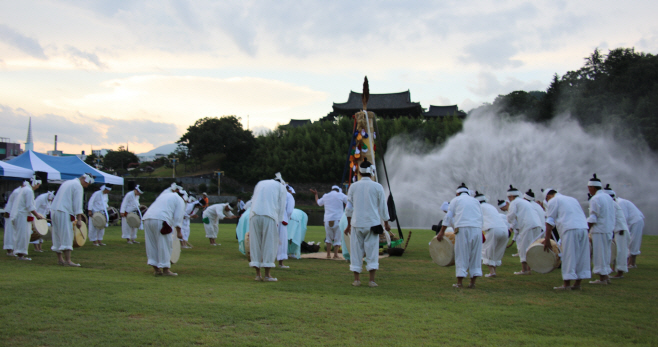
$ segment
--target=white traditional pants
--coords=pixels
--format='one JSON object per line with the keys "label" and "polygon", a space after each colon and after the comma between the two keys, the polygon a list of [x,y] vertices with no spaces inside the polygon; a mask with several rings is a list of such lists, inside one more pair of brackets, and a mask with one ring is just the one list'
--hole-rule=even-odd
{"label": "white traditional pants", "polygon": [[181,229],[181,233],[184,241],[188,241],[190,233],[190,219],[184,217]]}
{"label": "white traditional pants", "polygon": [[249,220],[249,228],[250,254],[251,260],[248,265],[251,267],[265,267],[270,268],[275,267],[275,262],[277,253],[279,238],[276,221],[269,217],[261,215],[252,215]]}
{"label": "white traditional pants", "polygon": [[28,254],[28,249],[29,241],[31,233],[31,223],[27,221],[28,215],[23,213],[18,213],[12,224],[13,238],[14,254]]}
{"label": "white traditional pants", "polygon": [[211,219],[209,224],[203,224],[204,226],[205,231],[206,235],[206,238],[209,238],[216,239],[218,234],[218,223],[217,223],[212,220]]}
{"label": "white traditional pants", "polygon": [[70,219],[70,215],[68,213],[60,211],[51,211],[52,225],[52,244],[51,250],[60,253],[66,250],[73,250],[73,232],[72,223]]}
{"label": "white traditional pants", "polygon": [[95,227],[93,223],[89,223],[88,228],[88,236],[89,240],[93,242],[96,241],[102,241],[105,232],[105,228],[100,229]]}
{"label": "white traditional pants", "polygon": [[458,232],[455,236],[455,255],[456,277],[467,277],[469,273],[471,278],[476,277],[481,277],[482,275],[481,263],[482,259],[482,232],[480,227],[460,227]]}
{"label": "white traditional pants", "polygon": [[482,247],[482,262],[484,265],[495,266],[500,266],[502,262],[508,240],[508,230],[505,228],[493,228],[488,230],[487,229],[485,236],[486,240]]}
{"label": "white traditional pants", "polygon": [[559,230],[561,245],[561,269],[563,281],[570,280],[587,279],[591,277],[591,273],[590,260],[589,256],[590,252],[589,247],[590,247],[587,229],[572,229],[564,231]]}
{"label": "white traditional pants", "polygon": [[133,228],[129,226],[126,217],[122,217],[121,221],[122,235],[122,239],[126,239],[135,240],[137,236],[137,232],[138,228]]}
{"label": "white traditional pants", "polygon": [[12,223],[10,219],[9,218],[5,218],[4,229],[4,234],[3,249],[6,250],[13,250],[13,234]]}
{"label": "white traditional pants", "polygon": [[160,231],[162,229],[163,221],[154,219],[143,220],[145,231],[145,242],[147,257],[147,264],[159,268],[169,268],[171,267],[172,235],[177,232],[174,227],[172,232],[166,235],[161,234]]}
{"label": "white traditional pants", "polygon": [[592,258],[593,268],[592,273],[600,275],[609,275],[612,271],[610,266],[611,260],[611,248],[612,234],[596,233],[592,233]]}
{"label": "white traditional pants", "polygon": [[542,231],[541,227],[532,228],[523,230],[520,230],[517,240],[520,262],[526,262],[526,254],[527,250],[532,243],[541,235]]}
{"label": "white traditional pants", "polygon": [[629,226],[630,235],[629,252],[630,255],[638,255],[641,253],[640,250],[644,225],[644,219],[630,225]]}
{"label": "white traditional pants", "polygon": [[279,261],[288,259],[288,243],[287,230],[287,226],[283,225],[284,224],[279,224],[278,228],[279,236],[277,254],[277,260]]}
{"label": "white traditional pants", "polygon": [[619,235],[619,232],[615,232],[614,237],[617,249],[617,256],[615,260],[615,271],[628,272],[627,257],[628,259],[628,246],[630,238],[630,233],[627,231],[623,231],[623,235]]}
{"label": "white traditional pants", "polygon": [[324,222],[326,234],[325,243],[328,243],[333,245],[334,246],[341,246],[341,231],[339,225],[340,221],[336,220],[338,221],[333,221],[333,225],[331,228],[329,225],[329,221]]}
{"label": "white traditional pants", "polygon": [[370,227],[352,227],[350,235],[350,270],[353,272],[361,273],[362,271],[364,255],[367,264],[366,269],[367,271],[376,270],[380,267],[378,265],[379,255],[379,235],[374,234],[370,229]]}

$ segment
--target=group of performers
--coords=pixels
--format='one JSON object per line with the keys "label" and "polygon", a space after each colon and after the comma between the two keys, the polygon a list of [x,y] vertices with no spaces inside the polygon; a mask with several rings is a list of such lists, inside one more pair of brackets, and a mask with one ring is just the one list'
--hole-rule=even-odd
{"label": "group of performers", "polygon": [[[441,242],[449,226],[455,231],[454,248],[457,283],[452,286],[461,288],[465,277],[470,277],[469,288],[474,288],[477,277],[481,277],[483,263],[490,271],[484,277],[496,277],[510,236],[516,241],[522,269],[514,275],[531,275],[531,269],[527,262],[526,253],[530,245],[543,238],[543,247],[547,252],[551,247],[551,239],[559,237],[561,268],[563,284],[555,290],[581,289],[581,280],[591,278],[592,273],[600,277],[588,283],[603,285],[624,277],[624,273],[636,267],[636,259],[640,252],[645,215],[631,202],[618,197],[608,184],[605,189],[595,174],[587,183],[590,196],[587,218],[578,201],[551,188],[541,190],[543,197],[537,198],[532,190],[522,193],[510,184],[506,200],[498,200],[499,213],[483,193],[470,191],[463,182],[456,190],[456,197],[442,205],[445,215],[436,238]],[[379,265],[379,234],[390,231],[388,208],[383,186],[371,179],[375,167],[365,159],[359,166],[361,179],[350,186],[346,196],[337,185],[320,199],[314,189],[316,204],[325,207],[324,221],[326,234],[327,258],[337,259],[343,233],[350,241],[350,270],[354,275],[353,286],[360,286],[364,258],[369,276],[368,286],[376,287],[375,275]],[[42,182],[34,178],[12,191],[6,206],[5,219],[4,249],[19,260],[32,260],[27,257],[31,231],[31,221],[44,219],[50,214],[52,225],[52,248],[60,265],[80,267],[70,259],[73,246],[73,223],[79,228],[83,221],[83,189],[94,183],[93,175],[85,174],[80,177],[63,183],[56,194],[48,191],[35,199],[34,194]],[[174,183],[160,195],[141,218],[140,229],[144,230],[148,265],[153,267],[156,275],[178,276],[170,270],[172,243],[180,241],[183,248],[189,248],[190,219],[196,217],[200,207],[207,206],[202,214],[206,236],[215,247],[219,220],[237,218],[232,212],[233,208],[229,203],[211,205],[188,195],[184,189]],[[288,258],[287,226],[295,207],[294,189],[277,173],[276,178],[261,181],[256,185],[251,201],[241,204],[237,214],[249,210],[250,254],[249,266],[255,269],[257,281],[276,282],[270,271],[278,262],[280,268],[290,268],[282,263]],[[140,213],[139,197],[144,192],[137,186],[123,197],[120,211],[123,238],[130,244],[136,243],[137,227],[130,226],[127,220],[129,213]],[[98,212],[107,214],[109,186],[104,185],[88,200],[89,217]],[[95,246],[103,246],[104,229],[89,224],[89,238]],[[611,247],[614,238],[617,249],[615,268],[611,268]],[[342,231],[338,225],[345,214],[348,226]],[[31,241],[39,252],[42,240]],[[590,242],[592,250],[593,271],[590,262]]]}
{"label": "group of performers", "polygon": [[[507,214],[498,213],[483,194],[476,192],[473,197],[464,183],[456,189],[456,197],[443,206],[446,214],[442,222],[443,226],[437,235],[437,240],[442,240],[448,227],[453,227],[455,235],[454,248],[457,283],[452,286],[461,288],[465,277],[470,277],[469,288],[474,288],[477,277],[482,277],[481,263],[489,267],[489,273],[484,277],[496,277],[496,267],[500,266],[510,234],[514,234],[522,269],[514,275],[531,275],[531,269],[527,262],[526,253],[532,243],[542,239],[544,251],[549,252],[555,229],[559,238],[561,265],[563,284],[554,290],[580,290],[582,280],[591,278],[593,273],[600,277],[588,283],[599,285],[611,284],[611,279],[620,279],[631,269],[636,267],[636,258],[640,253],[644,216],[634,204],[627,200],[618,198],[608,183],[605,189],[594,173],[587,185],[590,196],[589,205],[589,217],[585,216],[580,204],[575,198],[563,195],[553,188],[543,189],[543,199],[537,199],[531,189],[522,195],[519,190],[510,185],[507,194],[507,200],[498,200],[498,207]],[[611,268],[611,246],[614,238],[617,252],[614,269]],[[590,247],[592,268],[590,262]]]}

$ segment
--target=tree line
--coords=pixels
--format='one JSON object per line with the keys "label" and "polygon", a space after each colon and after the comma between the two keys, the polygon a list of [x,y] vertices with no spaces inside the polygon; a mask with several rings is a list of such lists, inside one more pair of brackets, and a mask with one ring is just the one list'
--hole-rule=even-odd
{"label": "tree line", "polygon": [[515,117],[523,116],[530,120],[538,122],[547,122],[559,115],[568,113],[584,127],[589,128],[604,126],[612,130],[615,136],[626,139],[639,139],[645,141],[653,152],[658,150],[658,56],[640,52],[636,52],[634,48],[616,48],[605,54],[598,49],[584,59],[584,64],[579,70],[569,71],[562,76],[555,74],[551,83],[546,91],[515,91],[506,95],[499,95],[492,104],[482,107],[491,108],[500,114]]}

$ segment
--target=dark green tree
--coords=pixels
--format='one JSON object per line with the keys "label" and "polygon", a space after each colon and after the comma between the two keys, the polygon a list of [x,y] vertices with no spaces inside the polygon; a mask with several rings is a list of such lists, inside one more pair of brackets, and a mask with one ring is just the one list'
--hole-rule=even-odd
{"label": "dark green tree", "polygon": [[134,163],[139,163],[138,157],[132,152],[127,151],[120,146],[119,150],[114,151],[114,150],[109,151],[105,156],[103,162],[104,167],[113,170],[126,170],[129,164]]}

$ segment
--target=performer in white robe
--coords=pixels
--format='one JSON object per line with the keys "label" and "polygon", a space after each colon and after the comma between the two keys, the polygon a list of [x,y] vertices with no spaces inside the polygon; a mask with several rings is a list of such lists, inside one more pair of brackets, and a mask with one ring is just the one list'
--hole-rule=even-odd
{"label": "performer in white robe", "polygon": [[[271,277],[271,268],[275,267],[276,258],[278,246],[278,232],[277,227],[278,223],[284,223],[284,218],[287,195],[285,183],[278,172],[275,180],[264,180],[259,182],[254,189],[249,217],[250,251],[250,259],[249,266],[255,268],[256,272],[256,281],[277,281],[277,278]],[[261,276],[261,268],[264,268],[264,276]]]}
{"label": "performer in white robe", "polygon": [[534,241],[540,237],[542,230],[542,221],[538,214],[529,201],[519,198],[520,192],[510,184],[510,188],[507,193],[510,204],[507,217],[512,229],[518,229],[519,233],[517,239],[517,245],[519,253],[519,257],[522,264],[522,271],[513,273],[516,275],[531,275],[531,270],[526,261],[526,253],[528,248]]}
{"label": "performer in white robe", "polygon": [[73,248],[73,227],[72,222],[76,221],[78,227],[82,226],[83,210],[83,189],[94,183],[93,175],[87,173],[78,178],[64,182],[59,188],[56,194],[51,208],[52,228],[52,249],[57,255],[59,265],[78,267],[81,265],[71,261],[71,252]]}
{"label": "performer in white robe", "polygon": [[172,239],[175,237],[182,238],[181,232],[181,228],[185,211],[185,203],[183,197],[185,194],[174,193],[176,194],[161,194],[153,203],[144,215],[145,238],[145,242],[147,257],[147,263],[153,267],[155,275],[177,276],[177,273],[170,272],[171,264],[171,258],[172,242],[178,240]]}
{"label": "performer in white robe", "polygon": [[483,221],[483,230],[485,238],[485,242],[482,246],[482,263],[488,266],[490,272],[484,277],[496,277],[496,268],[502,264],[502,259],[504,255],[509,236],[508,229],[508,225],[501,214],[497,211],[495,207],[487,203],[487,197],[476,191],[476,198],[480,203]]}
{"label": "performer in white robe", "polygon": [[[530,205],[537,215],[540,221],[541,227],[541,234],[536,238],[542,237],[545,230],[546,212],[542,206],[536,201],[534,192],[530,188],[524,195],[524,200],[529,201]],[[532,241],[533,243],[536,239]]]}
{"label": "performer in white robe", "polygon": [[190,196],[186,205],[186,209],[185,211],[183,223],[181,229],[182,236],[181,243],[181,247],[187,249],[192,248],[192,246],[189,242],[189,238],[191,229],[190,223],[192,218],[196,218],[197,217],[196,213],[198,212],[198,201],[192,196]]}
{"label": "performer in white robe", "polygon": [[14,253],[18,260],[32,260],[27,257],[28,253],[28,248],[30,237],[32,233],[32,222],[35,217],[39,219],[46,219],[41,214],[37,213],[34,201],[34,191],[41,185],[41,181],[33,177],[28,186],[24,186],[19,190],[19,194],[13,204],[10,214],[10,218],[12,225]]}
{"label": "performer in white robe", "polygon": [[443,221],[443,225],[440,232],[437,235],[437,240],[442,241],[446,228],[451,226],[455,231],[455,261],[457,284],[453,284],[453,287],[463,288],[463,278],[470,274],[470,283],[468,288],[475,288],[476,278],[482,276],[481,262],[482,260],[482,239],[483,217],[479,201],[469,195],[469,190],[463,182],[456,190],[456,197],[450,201],[448,211]]}
{"label": "performer in white robe", "polygon": [[4,236],[3,249],[6,250],[6,256],[14,256],[13,249],[14,249],[13,242],[14,237],[12,228],[11,224],[11,210],[16,199],[20,193],[21,188],[29,185],[26,181],[22,185],[14,189],[10,195],[6,204],[4,208],[5,213],[4,214],[5,221],[4,226]]}
{"label": "performer in white robe", "polygon": [[[109,198],[108,194],[111,190],[110,186],[104,185],[99,190],[93,193],[88,202],[88,210],[89,222],[94,213],[98,212],[104,214],[106,218],[106,222],[105,227],[108,227],[109,217],[107,210]],[[95,246],[107,246],[102,241],[104,236],[105,228],[96,228],[93,223],[90,222],[88,226],[88,235],[89,239],[93,244]]]}
{"label": "performer in white robe", "polygon": [[630,238],[628,248],[629,259],[628,260],[628,268],[632,269],[637,267],[636,262],[636,258],[640,253],[644,224],[644,216],[640,210],[631,202],[628,200],[617,197],[617,201],[622,209],[627,222],[630,234]]}
{"label": "performer in white robe", "polygon": [[[54,192],[49,192],[38,195],[35,200],[36,212],[47,218],[50,213],[51,204],[54,198]],[[30,241],[29,243],[34,245],[36,252],[43,252],[42,248],[43,238],[39,237],[36,241]],[[48,223],[48,227],[52,224]]]}
{"label": "performer in white robe", "polygon": [[165,194],[174,193],[179,193],[182,189],[182,187],[178,186],[175,182],[173,183],[172,183],[170,187],[166,188],[160,195],[160,196]]}
{"label": "performer in white robe", "polygon": [[611,246],[616,218],[614,202],[610,196],[603,191],[601,182],[594,174],[588,183],[588,188],[589,192],[592,196],[589,202],[589,210],[590,214],[587,220],[591,237],[592,245],[592,251],[593,273],[600,276],[599,280],[590,281],[590,284],[607,284],[610,282],[608,276],[612,270],[610,266],[611,258]]}
{"label": "performer in white robe", "polygon": [[[508,244],[506,248],[512,247],[516,242],[518,235],[518,229],[512,229],[510,224],[507,218],[507,213],[509,209],[510,203],[508,200],[498,200],[498,208],[505,213],[501,213],[507,226],[508,231],[508,235],[512,238],[512,242]],[[512,254],[512,257],[519,257],[518,250],[518,244],[517,246],[517,253]]]}
{"label": "performer in white robe", "polygon": [[609,184],[602,190],[609,195],[610,195],[614,202],[615,212],[615,220],[614,237],[617,253],[615,260],[615,267],[613,270],[618,273],[614,276],[609,277],[612,279],[619,279],[624,278],[624,273],[628,273],[628,245],[630,238],[629,228],[622,210],[616,200],[616,193],[611,189]]}
{"label": "performer in white robe", "polygon": [[[561,270],[563,281],[563,285],[559,287],[554,287],[555,290],[562,290],[581,289],[581,280],[591,278],[589,241],[587,234],[587,220],[579,202],[574,198],[560,194],[554,189],[550,188],[543,191],[546,193],[545,199],[548,203],[547,208],[547,219],[545,225],[544,246],[544,250],[548,252],[551,247],[550,242],[553,228],[557,227],[561,242]],[[570,283],[573,279],[575,281],[573,288]]]}
{"label": "performer in white robe", "polygon": [[279,263],[279,268],[289,268],[289,266],[283,265],[283,260],[288,259],[288,234],[287,229],[290,218],[294,210],[295,202],[293,195],[295,192],[293,188],[289,185],[286,185],[287,192],[286,205],[286,209],[283,221],[286,223],[281,223],[278,228],[279,234],[279,240],[277,254],[277,259]]}
{"label": "performer in white robe", "polygon": [[347,202],[347,196],[343,194],[340,187],[334,185],[331,192],[324,194],[319,200],[317,190],[312,189],[310,190],[315,196],[316,203],[320,206],[324,206],[324,217],[325,235],[326,233],[325,241],[327,249],[327,259],[331,258],[332,244],[333,246],[334,254],[333,258],[338,260],[338,250],[341,245],[341,231],[339,225],[340,220],[344,212],[344,207]]}
{"label": "performer in white robe", "polygon": [[[143,193],[139,185],[136,185],[134,190],[132,190],[125,195],[120,206],[120,214],[122,218],[121,222],[122,232],[122,238],[127,240],[127,244],[140,244],[136,240],[138,228],[134,228],[129,225],[126,218],[129,213],[137,213],[143,218],[141,215],[139,198]],[[139,229],[143,229],[143,221]]]}
{"label": "performer in white robe", "polygon": [[371,229],[374,225],[380,227],[383,221],[385,232],[390,231],[389,216],[385,193],[381,184],[370,179],[374,174],[374,166],[365,159],[360,165],[361,180],[350,185],[347,196],[347,207],[345,211],[348,223],[344,231],[345,235],[350,235],[350,269],[354,275],[353,286],[360,286],[360,274],[362,270],[364,254],[367,262],[366,269],[369,273],[369,286],[374,287],[378,286],[375,281],[376,272],[379,267],[379,235],[374,233]]}
{"label": "performer in white robe", "polygon": [[215,204],[208,207],[203,211],[202,215],[206,237],[210,240],[210,245],[215,246],[222,245],[215,242],[218,234],[218,224],[220,220],[225,219],[233,219],[238,218],[231,212],[232,208],[229,203],[223,203],[221,204]]}

